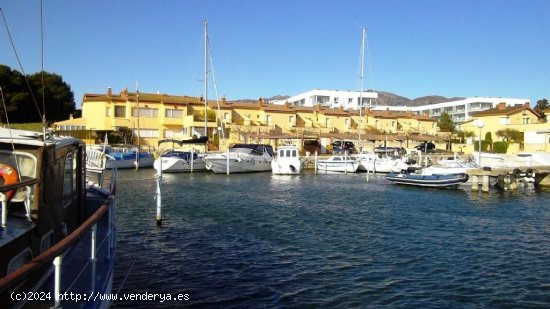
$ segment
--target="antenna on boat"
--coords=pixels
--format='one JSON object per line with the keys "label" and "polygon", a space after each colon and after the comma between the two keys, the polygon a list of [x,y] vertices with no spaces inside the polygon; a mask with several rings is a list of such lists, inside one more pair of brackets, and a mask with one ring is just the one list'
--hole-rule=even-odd
{"label": "antenna on boat", "polygon": [[219,98],[215,73],[212,56],[209,44],[208,47],[208,54],[210,62],[210,69],[211,69],[214,88],[214,92],[215,94],[217,107],[218,111],[218,114],[217,121],[219,118],[221,131],[222,138],[224,141],[224,145],[226,142],[225,138],[226,138],[225,134],[224,125],[223,121],[221,117],[221,112],[220,107]]}
{"label": "antenna on boat", "polygon": [[139,167],[139,163],[140,145],[140,121],[139,123],[140,118],[140,114],[139,95],[139,83],[140,82],[136,81],[136,93],[137,113],[137,140],[137,144],[136,159],[135,163],[136,171]]}
{"label": "antenna on boat", "polygon": [[43,136],[44,144],[46,141],[46,120],[45,97],[45,93],[44,70],[44,33],[43,10],[43,0],[41,0],[40,3],[40,15],[41,43],[41,73],[42,95],[42,108],[43,112],[42,116]]}
{"label": "antenna on boat", "polygon": [[205,112],[204,126],[205,136],[208,136],[207,127],[207,116],[208,94],[208,31],[207,29],[208,25],[208,21],[206,18],[204,21],[204,90]]}
{"label": "antenna on boat", "polygon": [[366,27],[362,27],[362,33],[361,54],[361,61],[360,82],[360,87],[359,108],[359,127],[358,138],[359,146],[361,149],[362,145],[361,138],[362,124],[362,120],[363,98],[363,91],[364,69],[364,59],[365,45]]}

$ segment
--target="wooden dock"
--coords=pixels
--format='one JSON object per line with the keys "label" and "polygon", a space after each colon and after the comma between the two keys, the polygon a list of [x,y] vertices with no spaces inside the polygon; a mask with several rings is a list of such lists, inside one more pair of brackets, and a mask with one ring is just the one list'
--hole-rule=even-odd
{"label": "wooden dock", "polygon": [[467,172],[471,181],[471,191],[479,191],[481,185],[481,192],[489,192],[490,182],[491,179],[497,179],[497,187],[502,190],[508,190],[513,191],[517,189],[519,182],[525,181],[526,178],[534,178],[535,187],[550,185],[550,167],[546,166],[532,166],[534,167],[511,168],[494,168],[474,169]]}

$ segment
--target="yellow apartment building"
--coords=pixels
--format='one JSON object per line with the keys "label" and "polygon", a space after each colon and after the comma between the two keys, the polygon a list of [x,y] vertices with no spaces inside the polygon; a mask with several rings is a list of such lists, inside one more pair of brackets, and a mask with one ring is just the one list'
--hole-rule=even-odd
{"label": "yellow apartment building", "polygon": [[[514,129],[524,134],[523,143],[509,145],[508,153],[513,154],[520,152],[550,152],[550,123],[548,122],[550,111],[544,112],[547,116],[545,121],[544,115],[541,115],[527,104],[522,106],[507,107],[505,103],[501,103],[495,108],[477,112],[471,113],[473,119],[460,125],[460,130],[474,132],[475,138],[470,140],[469,147],[473,149],[473,142],[479,141],[479,138],[484,139],[487,132],[491,132],[491,137],[493,141],[498,141],[502,140],[496,134],[497,131],[505,129]],[[475,125],[478,120],[482,120],[483,126],[480,128]]]}
{"label": "yellow apartment building", "polygon": [[362,123],[361,132],[388,136],[402,134],[407,136],[416,135],[435,136],[438,132],[436,120],[422,115],[400,112],[362,110],[361,116],[357,110],[350,110],[323,108],[319,105],[311,107],[269,104],[260,99],[254,103],[231,101],[221,98],[220,102],[210,101],[206,104],[201,97],[196,97],[130,92],[126,89],[116,95],[109,87],[107,92],[102,94],[85,94],[82,103],[82,118],[65,120],[55,124],[57,130],[65,131],[78,130],[101,131],[114,131],[121,128],[130,129],[139,139],[139,144],[157,147],[160,139],[190,139],[197,136],[209,135],[208,149],[213,150],[223,150],[233,143],[270,143],[277,147],[277,141],[293,142],[300,147],[299,140],[303,143],[304,138],[318,140],[324,145],[328,145],[335,139],[339,139],[344,134],[357,137]]}

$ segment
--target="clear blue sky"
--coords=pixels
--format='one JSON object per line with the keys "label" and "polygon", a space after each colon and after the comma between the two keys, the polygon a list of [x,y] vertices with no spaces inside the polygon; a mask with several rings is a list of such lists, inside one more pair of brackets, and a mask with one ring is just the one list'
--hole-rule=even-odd
{"label": "clear blue sky", "polygon": [[[117,93],[127,87],[134,92],[138,80],[140,91],[197,96],[203,93],[203,20],[208,18],[210,42],[219,96],[225,95],[228,100],[267,97],[279,94],[294,95],[316,88],[327,89],[358,90],[361,35],[360,24],[368,28],[367,38],[370,54],[367,60],[365,88],[388,91],[410,98],[428,95],[510,97],[531,99],[533,105],[541,98],[550,98],[550,0],[464,0],[386,0],[370,1],[286,0],[268,1],[238,0],[226,1],[204,0],[165,0],[161,1],[129,0],[46,0],[44,5],[45,55],[45,71],[59,73],[72,89],[79,107],[84,93],[104,93],[109,86]],[[40,71],[40,0],[0,0],[26,74]],[[0,62],[20,71],[3,25],[0,31]]]}

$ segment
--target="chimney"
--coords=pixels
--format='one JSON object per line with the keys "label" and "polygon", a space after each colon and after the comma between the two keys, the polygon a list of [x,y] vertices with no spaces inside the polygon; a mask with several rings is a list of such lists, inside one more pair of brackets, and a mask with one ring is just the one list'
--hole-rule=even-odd
{"label": "chimney", "polygon": [[123,98],[128,99],[128,88],[126,87],[123,92],[122,94]]}
{"label": "chimney", "polygon": [[222,105],[225,105],[226,103],[226,97],[224,96],[223,95],[221,99]]}
{"label": "chimney", "polygon": [[498,103],[498,107],[497,105],[498,110],[502,110],[506,109],[506,104],[505,102],[502,102]]}
{"label": "chimney", "polygon": [[287,100],[284,105],[285,110],[291,109],[290,108],[289,103]]}
{"label": "chimney", "polygon": [[112,95],[112,89],[113,88],[109,87],[107,89],[107,96],[111,97]]}

